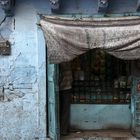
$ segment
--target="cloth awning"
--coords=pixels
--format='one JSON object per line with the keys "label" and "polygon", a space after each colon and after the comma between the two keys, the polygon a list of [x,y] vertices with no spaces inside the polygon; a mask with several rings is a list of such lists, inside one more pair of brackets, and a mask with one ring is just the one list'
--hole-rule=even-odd
{"label": "cloth awning", "polygon": [[105,50],[108,53],[115,56],[116,57],[121,59],[130,60],[139,59],[140,57],[140,17],[136,16],[130,17],[108,18],[87,18],[79,19],[69,18],[50,16],[43,16],[43,17],[40,22],[42,29],[43,29],[46,41],[48,53],[48,59],[50,63],[55,63],[53,64],[69,61],[73,59],[77,56],[82,54],[88,51],[88,50],[97,48]]}

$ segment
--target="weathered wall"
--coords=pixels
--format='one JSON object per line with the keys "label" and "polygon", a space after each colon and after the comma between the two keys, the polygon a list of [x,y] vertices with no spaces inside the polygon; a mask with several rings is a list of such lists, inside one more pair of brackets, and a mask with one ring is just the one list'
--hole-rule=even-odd
{"label": "weathered wall", "polygon": [[[37,139],[44,140],[46,137],[46,114],[45,110],[46,100],[46,81],[45,77],[46,72],[45,70],[46,66],[45,64],[46,60],[45,53],[45,43],[42,31],[38,28],[36,23],[38,22],[39,18],[37,14],[40,13],[45,13],[50,14],[50,10],[48,0],[16,0],[16,10],[14,18],[8,18],[0,28],[0,32],[5,39],[9,39],[12,45],[12,54],[9,56],[0,56],[0,94],[5,98],[0,98],[0,140],[30,140]],[[63,8],[62,12],[68,14],[72,13],[85,14],[91,14],[95,13],[94,5],[93,0],[89,0],[85,5],[85,0],[77,0],[67,1],[63,0],[65,6]],[[0,9],[0,20],[4,19],[3,18],[3,14]],[[124,6],[120,3],[122,8]]]}
{"label": "weathered wall", "polygon": [[[45,43],[43,35],[41,30],[37,27],[38,17],[37,13],[39,12],[39,8],[43,10],[46,4],[45,0],[40,1],[40,3],[36,1],[32,0],[27,1],[18,0],[16,4],[17,5],[15,15],[13,18],[7,18],[0,28],[0,31],[3,37],[4,38],[10,40],[12,47],[12,54],[9,56],[0,56],[0,93],[5,98],[1,98],[0,103],[0,140],[29,140],[38,139],[44,140],[46,137],[46,106],[45,108],[46,102],[46,95],[45,62]],[[1,21],[3,17],[3,13],[1,11],[0,19]]]}

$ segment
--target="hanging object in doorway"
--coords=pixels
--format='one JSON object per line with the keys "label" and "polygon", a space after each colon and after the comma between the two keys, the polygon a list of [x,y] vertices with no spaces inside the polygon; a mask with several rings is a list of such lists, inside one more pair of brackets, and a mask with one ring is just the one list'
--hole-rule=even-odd
{"label": "hanging object in doorway", "polygon": [[137,87],[137,92],[140,93],[140,82],[138,82]]}
{"label": "hanging object in doorway", "polygon": [[125,17],[103,18],[83,18],[79,19],[62,17],[52,16],[42,16],[42,19],[40,23],[42,28],[44,32],[45,37],[48,50],[48,58],[50,63],[59,63],[69,61],[82,54],[92,49],[98,48],[99,49],[104,50],[108,53],[115,56],[115,57],[126,60],[135,60],[140,58],[139,51],[140,53],[140,17],[136,16]]}

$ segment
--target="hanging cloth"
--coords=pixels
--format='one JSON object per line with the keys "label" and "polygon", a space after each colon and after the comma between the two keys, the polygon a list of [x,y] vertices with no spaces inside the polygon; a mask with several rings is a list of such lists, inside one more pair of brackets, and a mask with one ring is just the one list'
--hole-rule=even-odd
{"label": "hanging cloth", "polygon": [[81,19],[69,18],[50,16],[43,16],[43,17],[40,22],[40,24],[45,36],[48,53],[48,59],[50,63],[54,63],[55,64],[63,62],[69,61],[91,49],[102,49],[108,53],[118,58],[126,60],[130,60],[139,59],[140,57],[140,17],[135,16],[131,17],[107,18],[83,18]]}

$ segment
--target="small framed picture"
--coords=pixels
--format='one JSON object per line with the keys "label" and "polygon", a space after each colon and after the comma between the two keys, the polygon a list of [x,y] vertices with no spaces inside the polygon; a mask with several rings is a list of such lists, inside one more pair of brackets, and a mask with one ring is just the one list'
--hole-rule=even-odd
{"label": "small framed picture", "polygon": [[140,93],[140,80],[137,84],[137,92]]}

